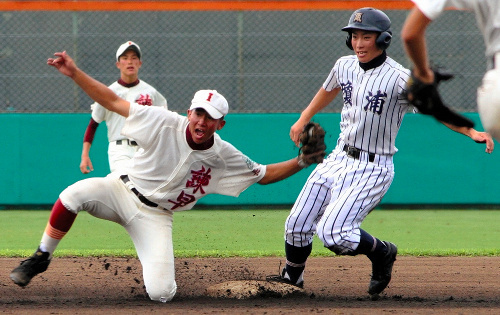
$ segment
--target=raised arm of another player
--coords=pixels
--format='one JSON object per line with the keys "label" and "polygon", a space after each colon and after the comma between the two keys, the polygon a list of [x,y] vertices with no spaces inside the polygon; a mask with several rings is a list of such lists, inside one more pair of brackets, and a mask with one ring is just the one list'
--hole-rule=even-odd
{"label": "raised arm of another player", "polygon": [[425,32],[428,26],[432,21],[423,14],[418,7],[415,6],[411,11],[406,20],[401,31],[401,35],[404,45],[405,50],[410,60],[414,64],[413,71],[414,75],[424,83],[432,83],[434,80],[434,75],[430,67],[426,45]]}
{"label": "raised arm of another player", "polygon": [[57,52],[54,54],[55,58],[50,58],[47,60],[47,64],[54,67],[63,74],[71,78],[89,97],[107,109],[128,118],[129,113],[130,103],[127,101],[119,97],[105,85],[91,77],[77,67],[72,58],[65,52]]}
{"label": "raised arm of another player", "polygon": [[486,132],[479,132],[472,128],[464,127],[458,127],[447,123],[441,122],[450,129],[457,132],[465,135],[469,137],[473,140],[478,143],[486,143],[486,147],[485,152],[488,153],[492,153],[494,149],[494,143],[490,134]]}
{"label": "raised arm of another player", "polygon": [[290,137],[293,142],[299,147],[299,137],[305,125],[311,120],[313,116],[324,108],[330,103],[332,102],[334,98],[339,94],[340,88],[336,88],[331,91],[327,91],[322,87],[321,87],[310,103],[302,112],[299,119],[292,126],[290,130]]}

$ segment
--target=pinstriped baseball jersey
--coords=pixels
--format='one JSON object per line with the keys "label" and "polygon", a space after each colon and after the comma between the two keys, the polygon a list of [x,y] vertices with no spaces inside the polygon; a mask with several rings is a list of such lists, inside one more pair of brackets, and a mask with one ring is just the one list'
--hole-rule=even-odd
{"label": "pinstriped baseball jersey", "polygon": [[[335,150],[312,172],[297,199],[285,224],[285,239],[288,244],[301,247],[310,245],[315,231],[326,247],[336,246],[337,251],[347,253],[356,249],[360,240],[360,226],[364,219],[380,201],[388,190],[394,178],[393,154],[397,151],[395,141],[405,113],[414,109],[402,95],[411,72],[392,59],[386,56],[385,52],[366,64],[361,64],[355,55],[342,57],[338,59],[323,85],[325,91],[341,88],[344,105],[341,115],[340,132]],[[344,144],[362,150],[357,157],[350,156],[344,149]],[[372,161],[369,154],[374,154]]]}
{"label": "pinstriped baseball jersey", "polygon": [[393,155],[397,150],[395,146],[395,140],[405,113],[413,108],[408,103],[401,95],[405,88],[410,72],[388,56],[384,63],[378,67],[370,69],[366,71],[361,68],[357,57],[353,55],[342,57],[338,60],[323,85],[325,91],[330,91],[335,88],[341,88],[343,96],[344,105],[341,116],[339,141],[367,152],[383,155]]}

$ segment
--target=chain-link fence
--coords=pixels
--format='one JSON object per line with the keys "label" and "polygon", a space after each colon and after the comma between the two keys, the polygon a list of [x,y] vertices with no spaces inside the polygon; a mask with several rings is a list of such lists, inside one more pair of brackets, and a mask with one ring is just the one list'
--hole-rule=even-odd
{"label": "chain-link fence", "polygon": [[[115,54],[119,45],[128,40],[134,41],[140,45],[143,53],[143,64],[139,77],[154,86],[167,98],[170,109],[184,113],[197,89],[216,89],[228,98],[232,112],[300,112],[310,101],[320,87],[337,59],[352,52],[345,45],[346,34],[340,29],[347,24],[352,11],[329,11],[158,11],[130,12],[64,11],[0,12],[0,112],[24,113],[29,112],[89,112],[92,101],[68,79],[46,64],[46,59],[56,51],[66,50],[82,69],[105,84],[109,84],[118,79],[119,72],[115,65]],[[449,10],[427,31],[430,53],[434,62],[447,68],[457,75],[455,79],[441,85],[444,99],[458,111],[476,111],[475,94],[486,66],[483,42],[472,13]],[[385,10],[392,20],[394,37],[387,54],[408,67],[399,36],[407,11],[400,10]],[[339,98],[324,111],[339,112],[343,103]]]}

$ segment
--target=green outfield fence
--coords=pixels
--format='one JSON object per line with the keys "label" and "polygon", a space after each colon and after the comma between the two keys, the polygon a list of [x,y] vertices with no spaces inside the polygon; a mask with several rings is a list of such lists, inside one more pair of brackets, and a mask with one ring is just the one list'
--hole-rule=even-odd
{"label": "green outfield fence", "polygon": [[[477,144],[468,138],[450,130],[430,117],[418,114],[406,114],[396,144],[400,151],[395,155],[396,175],[391,188],[381,203],[386,206],[395,205],[435,204],[440,205],[491,205],[500,204],[500,175],[500,156],[497,151],[490,155],[484,152],[484,144]],[[0,182],[0,205],[29,205],[52,204],[66,186],[89,176],[104,176],[108,173],[106,133],[105,126],[99,127],[91,154],[95,171],[87,175],[81,174],[79,169],[83,132],[88,122],[88,114],[9,114],[0,116],[0,124],[4,130],[0,143],[2,149],[0,171],[2,178]],[[291,158],[297,154],[297,149],[288,137],[289,127],[298,119],[298,114],[230,114],[226,117],[227,123],[219,134],[258,162],[267,164]],[[241,194],[239,198],[212,195],[202,199],[199,204],[204,205],[265,205],[293,203],[312,168],[308,168],[284,181],[266,186],[254,185]],[[324,113],[315,118],[325,127],[328,149],[333,149],[338,133],[340,114]],[[478,115],[473,113],[467,115],[480,126]]]}

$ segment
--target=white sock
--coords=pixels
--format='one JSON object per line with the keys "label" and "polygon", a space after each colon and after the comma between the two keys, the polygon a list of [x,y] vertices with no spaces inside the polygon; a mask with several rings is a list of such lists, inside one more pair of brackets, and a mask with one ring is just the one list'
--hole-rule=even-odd
{"label": "white sock", "polygon": [[52,258],[53,253],[61,240],[59,239],[55,239],[51,237],[45,233],[43,233],[43,234],[40,245],[39,246],[40,250],[44,252],[49,252],[49,259]]}

